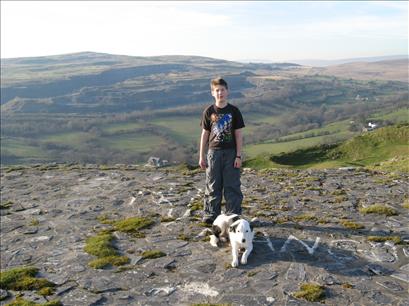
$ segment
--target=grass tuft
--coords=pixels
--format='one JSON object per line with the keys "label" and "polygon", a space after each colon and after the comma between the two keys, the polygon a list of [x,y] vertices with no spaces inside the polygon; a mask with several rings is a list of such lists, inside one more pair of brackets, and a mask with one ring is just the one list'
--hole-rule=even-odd
{"label": "grass tuft", "polygon": [[114,256],[109,256],[95,259],[90,262],[89,261],[89,266],[96,269],[102,269],[106,267],[111,265],[116,266],[120,266],[128,264],[130,260],[129,258],[125,256],[121,256],[113,255]]}
{"label": "grass tuft", "polygon": [[341,220],[340,222],[344,227],[349,229],[356,230],[365,228],[366,227],[361,224],[357,223],[356,223],[352,221],[346,220]]}
{"label": "grass tuft", "polygon": [[153,259],[162,257],[166,256],[166,253],[163,252],[158,250],[151,250],[147,251],[144,251],[141,255],[143,259]]}
{"label": "grass tuft", "polygon": [[11,201],[7,201],[3,203],[0,202],[0,209],[7,209],[11,208],[11,207],[14,203]]}
{"label": "grass tuft", "polygon": [[305,283],[300,286],[300,291],[298,291],[294,293],[294,297],[298,298],[302,298],[308,301],[312,302],[316,302],[321,300],[325,298],[325,287],[317,284],[307,283]]}
{"label": "grass tuft", "polygon": [[138,217],[133,217],[115,222],[113,223],[115,231],[119,231],[127,233],[136,233],[141,229],[147,228],[148,227],[154,223],[154,221],[148,218]]}
{"label": "grass tuft", "polygon": [[369,236],[367,239],[368,241],[377,242],[393,241],[396,244],[400,244],[403,242],[401,238],[402,237],[396,236]]}
{"label": "grass tuft", "polygon": [[387,216],[397,215],[398,214],[397,211],[390,207],[385,206],[380,204],[373,204],[375,205],[371,205],[365,208],[360,208],[359,211],[364,214],[374,213],[379,214],[383,214]]}
{"label": "grass tuft", "polygon": [[26,300],[21,297],[17,297],[15,300],[8,304],[6,305],[9,306],[60,306],[64,305],[58,300],[55,300],[49,301],[43,304],[39,304],[32,301]]}

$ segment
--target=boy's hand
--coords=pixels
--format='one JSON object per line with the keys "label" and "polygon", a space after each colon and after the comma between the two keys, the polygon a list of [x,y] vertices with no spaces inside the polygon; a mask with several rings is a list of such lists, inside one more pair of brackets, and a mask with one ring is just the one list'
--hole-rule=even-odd
{"label": "boy's hand", "polygon": [[240,168],[242,163],[240,158],[237,158],[236,156],[234,163],[234,167],[236,168]]}
{"label": "boy's hand", "polygon": [[206,160],[202,158],[200,158],[199,161],[199,165],[202,170],[205,170],[207,165],[206,162]]}

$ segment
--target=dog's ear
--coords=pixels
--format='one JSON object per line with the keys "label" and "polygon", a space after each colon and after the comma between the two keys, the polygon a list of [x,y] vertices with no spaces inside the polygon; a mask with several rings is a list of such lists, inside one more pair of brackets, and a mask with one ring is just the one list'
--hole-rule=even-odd
{"label": "dog's ear", "polygon": [[239,217],[241,216],[236,215],[236,216],[232,218],[232,223],[233,223],[241,218]]}
{"label": "dog's ear", "polygon": [[249,223],[250,229],[252,233],[253,231],[253,227],[252,223]]}
{"label": "dog's ear", "polygon": [[214,235],[215,235],[218,239],[221,232],[221,228],[220,227],[216,225],[212,225],[212,231]]}

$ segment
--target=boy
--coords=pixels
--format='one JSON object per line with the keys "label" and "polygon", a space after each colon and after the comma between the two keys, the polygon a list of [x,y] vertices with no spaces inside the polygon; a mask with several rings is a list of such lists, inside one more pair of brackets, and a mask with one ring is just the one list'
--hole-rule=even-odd
{"label": "boy", "polygon": [[[226,213],[241,214],[241,205],[243,197],[240,187],[240,175],[242,142],[242,133],[241,129],[245,126],[241,113],[238,108],[232,105],[227,102],[228,90],[228,86],[225,80],[221,78],[211,79],[211,93],[215,100],[215,103],[207,107],[203,113],[201,123],[202,130],[200,142],[200,151],[199,164],[202,170],[206,169],[206,184],[204,202],[204,212],[203,223],[212,224],[214,220],[221,212],[222,192],[224,196],[226,203]],[[208,146],[207,163],[205,157],[206,146]]]}

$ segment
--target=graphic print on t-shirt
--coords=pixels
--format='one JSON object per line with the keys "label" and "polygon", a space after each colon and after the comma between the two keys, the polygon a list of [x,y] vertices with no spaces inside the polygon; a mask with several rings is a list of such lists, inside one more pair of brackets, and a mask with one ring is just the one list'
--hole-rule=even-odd
{"label": "graphic print on t-shirt", "polygon": [[232,139],[232,132],[231,134],[232,126],[232,114],[228,113],[229,114],[221,114],[219,115],[215,113],[211,115],[211,119],[213,124],[212,127],[212,131],[215,136],[215,141],[220,143],[225,142],[230,142]]}

